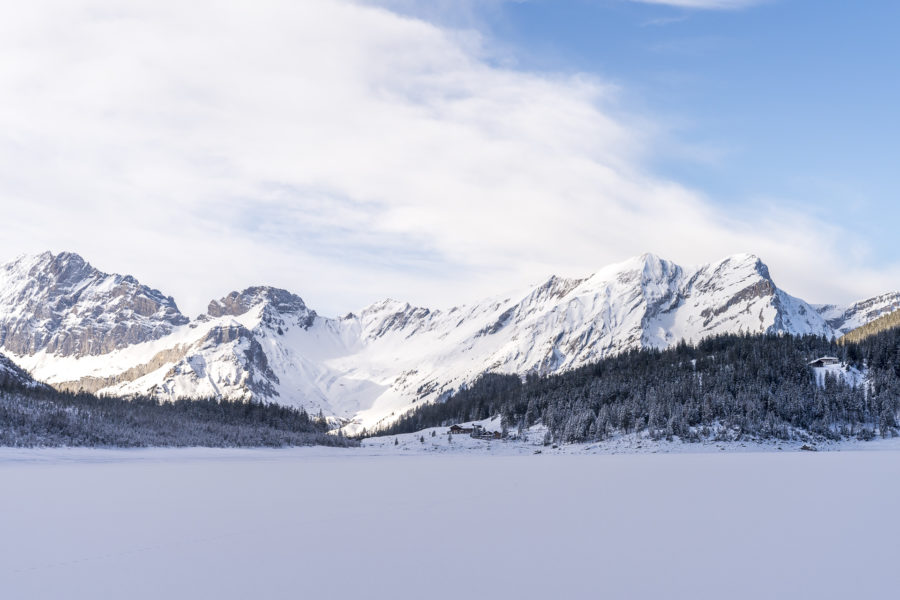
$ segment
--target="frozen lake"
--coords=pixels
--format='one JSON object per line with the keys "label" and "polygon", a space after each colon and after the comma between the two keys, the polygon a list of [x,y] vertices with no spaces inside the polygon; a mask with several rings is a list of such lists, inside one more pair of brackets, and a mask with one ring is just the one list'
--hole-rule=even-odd
{"label": "frozen lake", "polygon": [[455,598],[485,594],[500,598],[833,598],[896,594],[900,531],[896,511],[900,479],[900,451],[747,453],[594,456],[371,455],[362,450],[188,450],[0,450],[0,598],[313,598]]}

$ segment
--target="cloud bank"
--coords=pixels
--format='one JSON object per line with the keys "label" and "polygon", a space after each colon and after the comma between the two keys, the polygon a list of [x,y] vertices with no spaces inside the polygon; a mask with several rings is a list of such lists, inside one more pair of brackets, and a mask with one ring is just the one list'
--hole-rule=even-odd
{"label": "cloud bank", "polygon": [[[735,212],[723,212],[697,192],[653,176],[643,167],[655,144],[653,121],[622,111],[616,89],[593,77],[536,74],[499,67],[477,33],[449,30],[372,5],[330,0],[151,2],[76,1],[28,3],[0,23],[0,198],[0,260],[47,248],[76,250],[105,270],[127,272],[173,295],[188,312],[201,311],[209,300],[246,285],[264,283],[290,288],[327,315],[352,310],[388,295],[441,307],[537,281],[550,273],[585,275],[608,263],[649,250],[681,262],[706,262],[734,252],[753,251],[768,261],[779,284],[810,299],[847,299],[881,290],[888,274],[859,269],[866,247],[838,229],[807,216],[760,205]],[[853,281],[833,279],[836,268],[856,269]]]}

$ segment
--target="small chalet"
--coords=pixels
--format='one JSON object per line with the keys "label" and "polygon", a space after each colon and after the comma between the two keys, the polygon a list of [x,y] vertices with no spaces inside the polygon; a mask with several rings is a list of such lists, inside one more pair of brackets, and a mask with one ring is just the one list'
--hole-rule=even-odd
{"label": "small chalet", "polygon": [[501,432],[497,431],[490,431],[486,429],[479,425],[475,425],[474,430],[471,435],[473,438],[490,440],[491,439],[502,439]]}
{"label": "small chalet", "polygon": [[839,358],[826,356],[815,359],[807,364],[810,366],[816,368],[832,365],[839,364],[840,362]]}
{"label": "small chalet", "polygon": [[449,433],[454,434],[468,434],[472,437],[478,439],[502,439],[502,434],[498,431],[490,431],[477,424],[467,428],[457,424],[449,427]]}

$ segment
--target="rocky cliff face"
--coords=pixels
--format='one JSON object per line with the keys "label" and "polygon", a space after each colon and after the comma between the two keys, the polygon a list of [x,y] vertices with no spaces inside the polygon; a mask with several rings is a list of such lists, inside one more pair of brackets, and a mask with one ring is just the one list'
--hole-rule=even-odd
{"label": "rocky cliff face", "polygon": [[834,330],[837,335],[843,335],[880,317],[900,309],[900,293],[895,292],[877,296],[872,298],[857,302],[847,307],[835,305],[826,305],[816,306],[817,310]]}
{"label": "rocky cliff face", "polygon": [[132,277],[102,273],[74,253],[52,254],[48,252],[36,256],[24,257],[0,267],[0,348],[18,355],[30,355],[42,351],[61,356],[99,355],[121,348],[166,336],[177,326],[188,323],[188,319],[180,313],[173,299],[141,284]]}
{"label": "rocky cliff face", "polygon": [[738,255],[698,268],[685,268],[651,255],[643,255],[578,279],[552,278],[520,292],[446,310],[433,310],[387,299],[340,319],[323,318],[308,308],[299,296],[272,287],[252,287],[211,302],[206,314],[191,322],[179,314],[171,299],[139,285],[133,278],[99,273],[75,255],[43,255],[0,268],[5,284],[0,289],[0,319],[15,360],[39,378],[60,387],[116,394],[151,394],[164,399],[207,396],[254,399],[297,405],[351,421],[350,431],[392,419],[418,402],[437,401],[487,371],[547,374],[574,367],[632,348],[666,348],[682,340],[695,341],[710,335],[735,332],[834,335],[853,322],[874,318],[897,304],[900,294],[888,295],[845,308],[813,307],[779,289],[762,260],[752,255]]}
{"label": "rocky cliff face", "polygon": [[207,314],[212,317],[233,316],[240,316],[246,313],[258,305],[264,305],[271,316],[289,315],[302,317],[304,321],[310,323],[315,319],[316,313],[308,309],[300,297],[285,290],[266,286],[260,287],[250,287],[240,292],[234,291],[221,299],[211,301],[208,307]]}

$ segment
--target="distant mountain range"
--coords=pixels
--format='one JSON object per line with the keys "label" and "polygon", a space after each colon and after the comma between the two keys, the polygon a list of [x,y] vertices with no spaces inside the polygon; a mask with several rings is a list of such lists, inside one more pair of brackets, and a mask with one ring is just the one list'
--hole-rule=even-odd
{"label": "distant mountain range", "polygon": [[447,310],[431,310],[388,299],[337,319],[316,314],[294,293],[270,287],[252,287],[210,302],[207,312],[191,320],[180,312],[173,298],[139,283],[134,277],[102,273],[75,253],[47,253],[22,257],[0,267],[0,351],[36,379],[58,388],[119,395],[148,394],[167,399],[208,396],[259,400],[297,406],[340,419],[350,432],[389,421],[417,403],[440,400],[487,372],[548,374],[631,349],[669,347],[682,340],[694,341],[720,333],[776,333],[839,336],[900,307],[900,293],[885,294],[847,306],[812,305],[777,288],[764,262],[750,254],[732,256],[715,263],[688,269],[649,254],[610,266],[582,279],[551,277],[537,286],[517,293]]}

